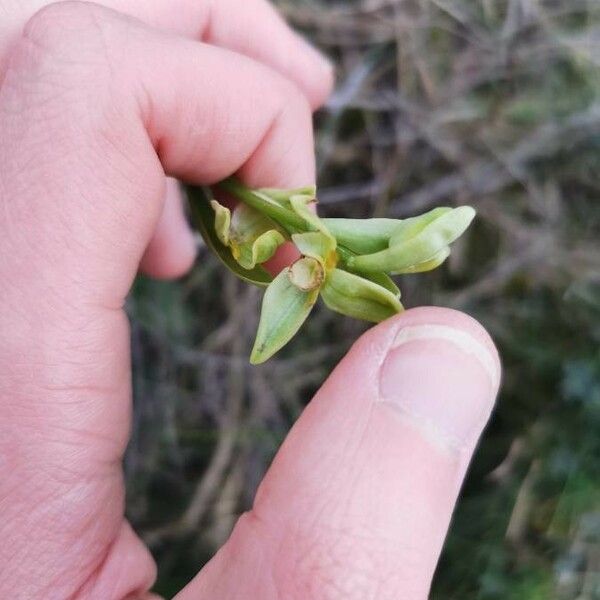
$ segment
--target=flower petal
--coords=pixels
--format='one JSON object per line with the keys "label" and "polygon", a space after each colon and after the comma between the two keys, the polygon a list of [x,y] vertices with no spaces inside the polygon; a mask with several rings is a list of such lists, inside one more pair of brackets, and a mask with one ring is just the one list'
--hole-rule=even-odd
{"label": "flower petal", "polygon": [[439,267],[449,256],[451,252],[450,247],[448,245],[431,259],[407,268],[397,273],[400,274],[409,274],[420,273],[433,270]]}
{"label": "flower petal", "polygon": [[446,213],[436,219],[425,227],[415,236],[403,242],[391,246],[387,249],[373,254],[351,257],[347,261],[348,267],[353,271],[372,273],[384,271],[391,274],[403,272],[422,263],[432,260],[447,246],[458,238],[468,227],[475,215],[474,209],[468,206],[463,206]]}
{"label": "flower petal", "polygon": [[317,259],[309,257],[303,257],[294,262],[289,268],[288,275],[293,285],[304,291],[311,291],[320,287],[325,277],[325,273],[323,265]]}
{"label": "flower petal", "polygon": [[334,240],[322,233],[318,232],[310,232],[292,235],[292,240],[302,255],[314,258],[325,264],[328,260],[331,254],[335,251],[336,245]]}
{"label": "flower petal", "polygon": [[240,244],[252,242],[265,232],[272,230],[277,230],[277,226],[275,222],[258,211],[240,202],[234,209],[231,218],[230,238],[231,238]]}
{"label": "flower petal", "polygon": [[357,254],[368,254],[380,251],[388,247],[390,238],[404,221],[384,218],[362,219],[330,218],[323,218],[322,222],[336,239],[339,245],[343,246]]}
{"label": "flower petal", "polygon": [[258,266],[251,270],[244,269],[235,261],[230,250],[217,236],[214,225],[215,213],[209,203],[209,193],[201,188],[192,186],[185,186],[190,206],[193,222],[206,244],[226,267],[238,277],[250,283],[263,287],[268,285],[274,278],[265,270]]}
{"label": "flower petal", "polygon": [[383,287],[395,295],[399,300],[401,296],[401,291],[392,279],[386,273],[380,272],[381,273],[375,272],[373,273],[362,273],[358,275],[361,277],[370,280],[378,285]]}
{"label": "flower petal", "polygon": [[308,291],[302,291],[292,283],[289,274],[289,269],[284,269],[273,281],[268,287],[263,298],[260,321],[255,342],[250,359],[251,364],[259,364],[266,361],[290,341],[300,328],[310,313],[318,297],[319,289]]}
{"label": "flower petal", "polygon": [[380,322],[404,309],[397,296],[385,288],[371,281],[354,274],[338,269],[333,269],[327,276],[326,282],[321,289],[322,297],[328,308],[344,315],[372,322]]}
{"label": "flower petal", "polygon": [[419,234],[426,227],[444,215],[450,213],[453,209],[449,207],[439,207],[416,217],[408,218],[400,222],[389,241],[389,246],[398,245],[405,242]]}
{"label": "flower petal", "polygon": [[215,232],[219,241],[226,246],[229,246],[229,241],[231,222],[231,211],[226,207],[220,204],[218,201],[213,199],[209,202],[215,213],[214,222],[214,226]]}
{"label": "flower petal", "polygon": [[331,239],[335,242],[335,238],[331,234],[321,219],[317,215],[316,213],[310,210],[309,205],[315,202],[315,199],[309,195],[295,195],[290,198],[291,205],[296,214],[299,216],[313,229],[320,232]]}
{"label": "flower petal", "polygon": [[269,230],[260,235],[257,239],[250,243],[244,243],[238,247],[238,256],[235,257],[237,261],[244,269],[252,269],[270,259],[275,253],[278,247],[285,242],[285,239],[279,231],[273,230]]}

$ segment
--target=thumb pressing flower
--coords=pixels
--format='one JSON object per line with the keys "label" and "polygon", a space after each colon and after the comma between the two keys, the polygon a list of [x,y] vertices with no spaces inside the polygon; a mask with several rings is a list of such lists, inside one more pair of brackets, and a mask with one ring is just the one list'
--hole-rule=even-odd
{"label": "thumb pressing flower", "polygon": [[[285,345],[298,331],[320,296],[328,308],[345,315],[372,322],[379,322],[403,310],[398,288],[388,274],[415,273],[431,270],[442,264],[450,253],[450,246],[467,228],[476,214],[472,207],[437,208],[421,216],[404,220],[388,219],[320,219],[311,208],[315,200],[315,188],[292,190],[263,189],[251,190],[234,179],[227,179],[218,186],[241,202],[231,211],[213,199],[209,207],[199,188],[187,188],[195,221],[207,244],[236,275],[254,284],[266,287],[258,330],[250,361],[253,365],[266,361]],[[285,240],[292,240],[302,257],[273,278],[261,267]]]}

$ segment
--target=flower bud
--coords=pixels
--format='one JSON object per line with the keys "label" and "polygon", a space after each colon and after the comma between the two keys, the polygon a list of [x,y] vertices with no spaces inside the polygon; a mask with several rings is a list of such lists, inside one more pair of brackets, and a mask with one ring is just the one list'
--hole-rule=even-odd
{"label": "flower bud", "polygon": [[443,261],[447,255],[449,244],[456,240],[468,227],[475,215],[475,210],[467,205],[456,209],[439,211],[435,214],[429,213],[418,218],[390,238],[390,246],[385,250],[371,254],[352,257],[348,259],[348,267],[353,271],[369,273],[374,272],[384,272],[395,274],[410,272],[418,272],[438,265],[441,257]]}

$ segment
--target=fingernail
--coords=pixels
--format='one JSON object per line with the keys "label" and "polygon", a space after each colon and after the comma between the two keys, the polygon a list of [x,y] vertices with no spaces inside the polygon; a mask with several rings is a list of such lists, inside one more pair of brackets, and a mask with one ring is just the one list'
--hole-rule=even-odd
{"label": "fingernail", "polygon": [[415,325],[405,327],[399,330],[382,366],[380,377],[380,401],[388,404],[425,433],[433,441],[455,451],[472,446],[478,438],[489,417],[498,387],[499,369],[496,359],[483,343],[465,330],[443,325]]}

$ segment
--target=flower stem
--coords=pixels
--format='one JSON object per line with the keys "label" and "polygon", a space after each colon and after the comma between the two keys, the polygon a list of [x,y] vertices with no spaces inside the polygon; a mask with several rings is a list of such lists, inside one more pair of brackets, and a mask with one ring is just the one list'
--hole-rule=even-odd
{"label": "flower stem", "polygon": [[294,212],[273,202],[266,201],[234,177],[231,177],[218,183],[218,187],[240,201],[269,217],[284,228],[291,235],[296,233],[307,232],[309,230],[304,220]]}

